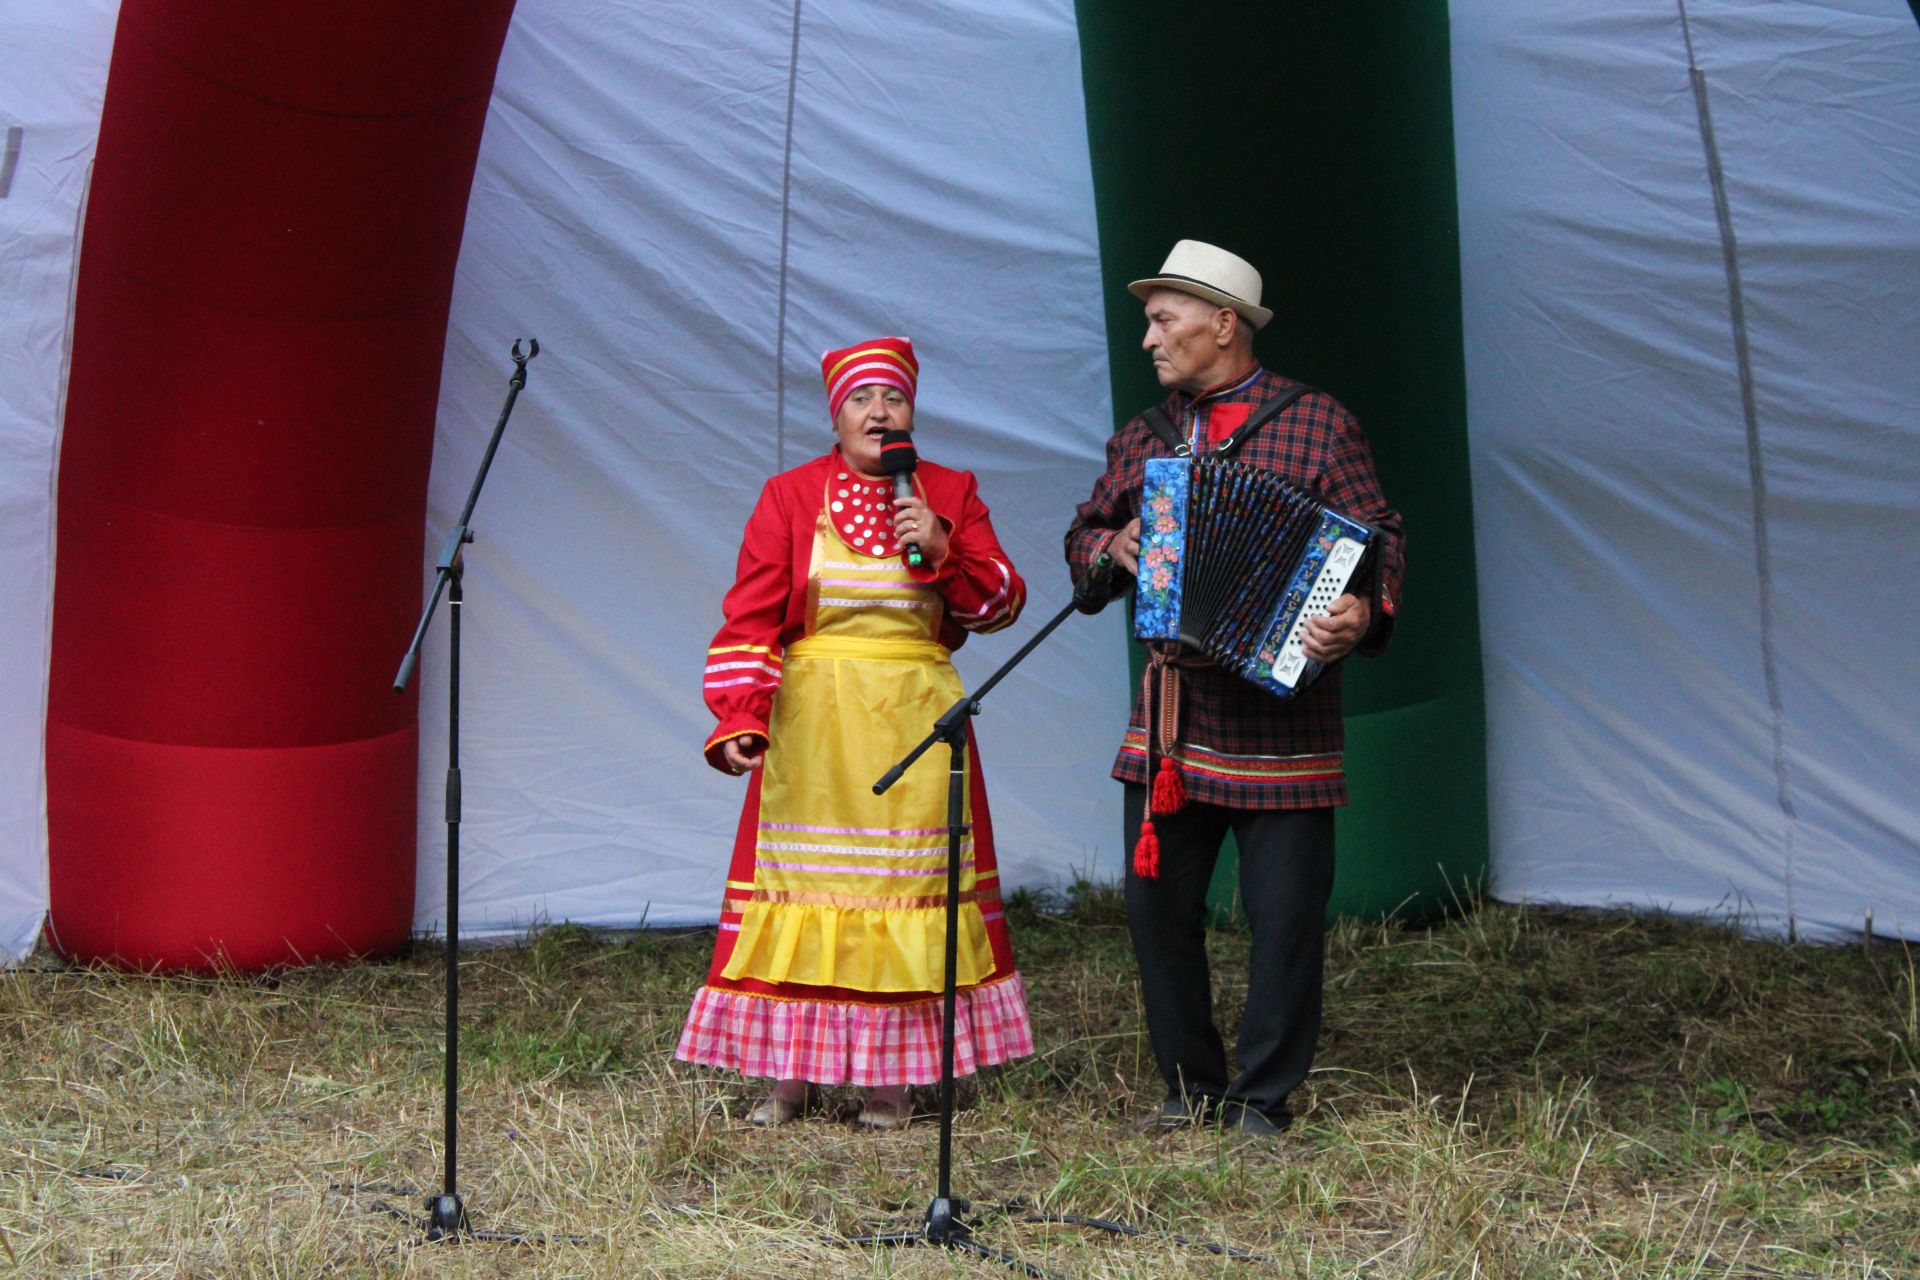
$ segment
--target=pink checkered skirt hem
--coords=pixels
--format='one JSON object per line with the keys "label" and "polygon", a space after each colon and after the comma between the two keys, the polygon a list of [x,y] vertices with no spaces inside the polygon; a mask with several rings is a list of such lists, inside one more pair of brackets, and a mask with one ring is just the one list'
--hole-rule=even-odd
{"label": "pink checkered skirt hem", "polygon": [[[774,1079],[803,1079],[817,1084],[868,1087],[935,1084],[940,1079],[943,999],[939,996],[903,1004],[863,1004],[839,1000],[774,997],[703,986],[695,997],[676,1052],[679,1060]],[[1017,974],[956,992],[955,1076],[1033,1053],[1032,1034],[1021,979]]]}

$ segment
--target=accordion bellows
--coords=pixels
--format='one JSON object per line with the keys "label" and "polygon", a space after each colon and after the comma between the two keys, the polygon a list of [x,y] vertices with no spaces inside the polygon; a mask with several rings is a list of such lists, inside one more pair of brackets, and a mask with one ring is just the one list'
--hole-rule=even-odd
{"label": "accordion bellows", "polygon": [[1323,667],[1303,652],[1301,628],[1307,619],[1325,612],[1358,571],[1373,536],[1371,527],[1337,513],[1273,471],[1236,462],[1159,458],[1146,461],[1141,504],[1141,537],[1134,634],[1140,640],[1179,641],[1207,654],[1216,664],[1283,698],[1308,686]]}

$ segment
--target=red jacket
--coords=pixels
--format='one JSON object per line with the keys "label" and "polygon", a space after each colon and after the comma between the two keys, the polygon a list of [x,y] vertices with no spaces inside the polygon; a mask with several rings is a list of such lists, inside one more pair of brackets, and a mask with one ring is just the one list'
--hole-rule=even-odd
{"label": "red jacket", "polygon": [[[705,698],[719,723],[704,747],[709,764],[725,771],[720,744],[741,736],[768,737],[768,723],[786,646],[804,634],[810,553],[828,479],[843,466],[836,451],[770,478],[745,526],[734,584],[723,599],[724,622],[709,648],[704,682]],[[915,579],[935,585],[946,606],[938,638],[949,650],[959,648],[969,632],[992,632],[1013,623],[1025,603],[1025,583],[998,542],[972,472],[952,470],[921,459],[915,474],[915,489],[946,528],[949,546],[941,563],[909,571]]]}

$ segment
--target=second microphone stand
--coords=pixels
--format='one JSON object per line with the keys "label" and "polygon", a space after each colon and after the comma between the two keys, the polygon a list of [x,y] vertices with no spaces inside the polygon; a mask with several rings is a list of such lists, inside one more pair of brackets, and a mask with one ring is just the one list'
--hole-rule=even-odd
{"label": "second microphone stand", "polygon": [[459,518],[438,562],[435,585],[392,686],[397,693],[405,690],[415,671],[427,628],[444,591],[449,603],[449,679],[448,760],[445,791],[445,817],[447,832],[445,969],[444,1131],[444,1175],[441,1193],[428,1199],[427,1240],[434,1241],[463,1237],[531,1244],[539,1239],[519,1233],[474,1232],[457,1189],[459,978],[458,974],[459,830],[461,818],[461,780],[459,764],[460,638],[464,546],[474,539],[469,523],[518,395],[526,384],[526,364],[540,353],[538,341],[530,338],[524,355],[517,339],[510,350],[514,366],[506,399]]}
{"label": "second microphone stand", "polygon": [[938,1160],[936,1188],[922,1230],[886,1233],[848,1239],[848,1245],[868,1247],[925,1244],[968,1252],[1010,1265],[1035,1278],[1048,1274],[1019,1259],[979,1243],[962,1215],[972,1209],[968,1201],[952,1194],[951,1178],[957,993],[957,937],[959,926],[961,846],[968,829],[965,819],[967,729],[970,718],[978,714],[987,694],[1074,612],[1097,612],[1106,603],[1111,561],[1103,554],[1070,601],[972,694],[961,698],[938,718],[931,733],[872,786],[875,794],[885,794],[927,750],[942,742],[948,746],[947,860]]}

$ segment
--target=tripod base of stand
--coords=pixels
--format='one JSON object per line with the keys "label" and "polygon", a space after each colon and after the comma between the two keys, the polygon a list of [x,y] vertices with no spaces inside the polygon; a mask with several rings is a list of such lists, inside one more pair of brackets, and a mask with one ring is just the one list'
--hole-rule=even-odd
{"label": "tripod base of stand", "polygon": [[903,1231],[829,1241],[846,1247],[869,1248],[925,1245],[956,1250],[1011,1267],[1036,1280],[1054,1280],[1045,1271],[1012,1255],[984,1245],[973,1238],[971,1227],[960,1217],[971,1210],[970,1202],[960,1197],[936,1197],[929,1207],[922,1231]]}
{"label": "tripod base of stand", "polygon": [[960,1215],[971,1210],[971,1205],[967,1200],[957,1197],[937,1197],[930,1204],[926,1220],[925,1234],[928,1242],[937,1245],[945,1245],[971,1239],[971,1230]]}
{"label": "tripod base of stand", "polygon": [[961,1216],[972,1209],[970,1203],[961,1197],[937,1197],[930,1203],[923,1230],[890,1232],[848,1239],[844,1243],[857,1247],[896,1246],[923,1244],[983,1251],[981,1246],[973,1242],[970,1228]]}
{"label": "tripod base of stand", "polygon": [[471,1230],[463,1204],[457,1195],[447,1194],[430,1198],[427,1203],[429,1222],[426,1237],[428,1241],[437,1241],[454,1237],[471,1235]]}

